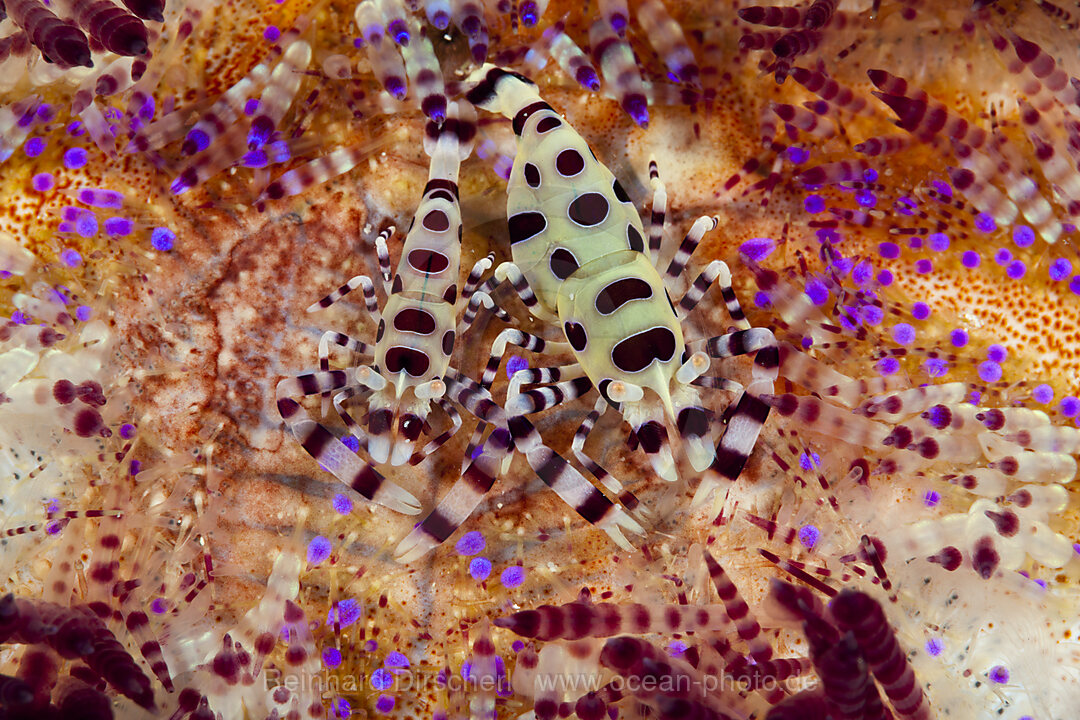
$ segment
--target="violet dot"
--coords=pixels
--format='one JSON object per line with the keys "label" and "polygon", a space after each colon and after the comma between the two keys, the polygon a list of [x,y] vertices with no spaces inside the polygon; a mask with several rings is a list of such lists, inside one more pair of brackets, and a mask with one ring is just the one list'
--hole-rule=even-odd
{"label": "violet dot", "polygon": [[918,204],[910,197],[904,196],[897,199],[894,203],[894,207],[900,215],[908,216],[912,216]]}
{"label": "violet dot", "polygon": [[464,534],[456,543],[455,548],[459,555],[468,557],[479,554],[486,546],[486,542],[482,533],[478,531],[471,531]]}
{"label": "violet dot", "polygon": [[813,548],[819,540],[821,533],[819,529],[813,525],[808,524],[801,527],[798,532],[799,539],[802,544],[809,549]]}
{"label": "violet dot", "polygon": [[915,262],[915,269],[918,274],[930,274],[933,270],[933,264],[931,260],[923,258],[925,259],[920,259]]}
{"label": "violet dot", "polygon": [[860,206],[869,208],[876,206],[877,198],[873,192],[866,190],[861,190],[856,193],[856,201]]}
{"label": "violet dot", "polygon": [[985,382],[996,382],[1002,378],[1002,368],[998,363],[991,361],[982,362],[978,367],[978,376]]}
{"label": "violet dot", "polygon": [[256,169],[265,167],[269,164],[269,160],[265,151],[261,149],[245,153],[241,160],[245,167]]}
{"label": "violet dot", "polygon": [[522,584],[525,577],[525,571],[523,567],[515,565],[506,568],[501,574],[501,581],[505,588],[513,588]]}
{"label": "violet dot", "polygon": [[379,668],[372,672],[370,678],[371,686],[377,690],[385,690],[391,687],[393,683],[393,674],[384,668]]}
{"label": "violet dot", "polygon": [[820,196],[815,194],[807,196],[804,200],[804,208],[807,213],[814,214],[822,212],[825,208],[825,200]]}
{"label": "violet dot", "polygon": [[1027,268],[1026,264],[1020,260],[1016,260],[1011,262],[1006,269],[1007,276],[1012,279],[1017,280],[1021,279],[1026,274]]}
{"label": "violet dot", "polygon": [[755,306],[759,308],[768,308],[772,305],[768,294],[762,290],[755,293],[754,300]]}
{"label": "violet dot", "polygon": [[470,561],[468,572],[475,580],[480,581],[486,580],[489,576],[492,569],[492,565],[491,561],[484,557],[477,557]]}
{"label": "violet dot", "polygon": [[923,370],[931,377],[942,377],[948,374],[949,367],[947,362],[940,358],[928,358],[923,364]]}
{"label": "violet dot", "polygon": [[935,507],[940,501],[940,494],[936,491],[930,490],[925,493],[923,500],[924,504],[928,507]]}
{"label": "violet dot", "polygon": [[141,471],[141,462],[138,460],[132,460],[130,464],[129,473],[132,477],[136,475]]}
{"label": "violet dot", "polygon": [[36,157],[44,151],[47,145],[46,141],[42,138],[38,137],[33,137],[26,141],[23,150],[27,157],[32,158]]}
{"label": "violet dot", "polygon": [[925,646],[926,652],[933,657],[940,655],[944,648],[944,642],[939,638],[933,637],[926,641]]}
{"label": "violet dot", "polygon": [[185,148],[189,150],[193,147],[192,154],[204,151],[210,145],[210,137],[206,131],[199,127],[195,127],[187,135],[185,144]]}
{"label": "violet dot", "polygon": [[269,25],[264,31],[263,38],[270,42],[275,42],[281,37],[281,32],[279,28],[273,25]]}
{"label": "violet dot", "polygon": [[259,100],[256,98],[250,98],[245,101],[244,110],[245,115],[252,116],[258,110],[259,104]]}
{"label": "violet dot", "polygon": [[914,303],[912,307],[912,314],[915,319],[920,320],[925,320],[931,315],[931,308],[925,303],[920,301]]}
{"label": "violet dot", "polygon": [[682,655],[688,649],[688,645],[684,642],[680,640],[673,640],[666,647],[668,654],[676,657]]}
{"label": "violet dot", "polygon": [[76,310],[76,318],[81,322],[85,322],[89,320],[92,314],[92,311],[90,307],[84,305],[80,305]]}
{"label": "violet dot", "polygon": [[936,232],[931,234],[927,238],[927,244],[930,250],[937,252],[942,252],[946,250],[950,247],[950,242],[948,236],[943,233]]}
{"label": "violet dot", "polygon": [[335,715],[343,720],[351,717],[352,713],[352,708],[350,703],[345,698],[339,697],[333,701],[332,707]]}
{"label": "violet dot", "polygon": [[322,653],[322,660],[324,665],[329,668],[336,668],[341,664],[342,656],[339,650],[333,647],[326,647]]}
{"label": "violet dot", "polygon": [[861,311],[861,315],[864,322],[870,325],[878,325],[883,321],[884,315],[884,310],[880,307],[876,305],[867,305],[862,307]]}
{"label": "violet dot", "polygon": [[909,248],[914,249],[920,249],[923,243],[923,239],[919,237],[911,237],[908,242]]}
{"label": "violet dot", "polygon": [[876,367],[878,373],[884,376],[895,374],[899,369],[899,363],[896,358],[889,356],[881,359],[877,362]]}
{"label": "violet dot", "polygon": [[353,504],[350,498],[343,494],[338,493],[333,496],[332,503],[332,507],[338,514],[345,515],[349,515],[352,510]]}
{"label": "violet dot", "polygon": [[809,158],[810,154],[808,150],[799,146],[791,146],[787,148],[787,155],[790,162],[797,165],[806,162]]}
{"label": "violet dot", "polygon": [[164,227],[157,227],[152,230],[151,237],[152,246],[158,251],[167,252],[173,249],[176,237],[174,232],[168,228]]}
{"label": "violet dot", "polygon": [[1009,673],[1006,667],[1002,665],[996,665],[989,671],[989,677],[992,682],[999,684],[1007,683],[1009,679]]}
{"label": "violet dot", "polygon": [[961,262],[964,267],[969,268],[973,268],[978,267],[981,263],[981,258],[977,252],[970,250],[963,252],[961,258]]}
{"label": "violet dot", "polygon": [[958,348],[963,347],[968,343],[969,337],[967,332],[963,329],[957,328],[950,332],[950,340],[953,346]]}
{"label": "violet dot", "polygon": [[68,169],[77,169],[83,167],[87,161],[87,154],[86,150],[80,147],[73,147],[65,151],[63,158],[65,165]]}
{"label": "violet dot", "polygon": [[1072,268],[1071,262],[1065,258],[1058,258],[1051,263],[1049,267],[1048,272],[1050,279],[1055,282],[1063,280],[1070,275]]}
{"label": "violet dot", "polygon": [[899,257],[900,253],[900,248],[896,243],[890,242],[881,242],[878,247],[878,252],[880,256],[886,259],[895,259]]}
{"label": "violet dot", "polygon": [[373,640],[369,640],[364,643],[363,649],[367,652],[374,652],[378,649],[378,645],[377,641]]}
{"label": "violet dot", "polygon": [[995,252],[994,261],[1000,266],[1004,266],[1010,262],[1013,257],[1011,251],[1006,248],[1000,248]]}
{"label": "violet dot", "polygon": [[402,100],[404,99],[407,91],[407,87],[404,80],[395,76],[385,78],[384,86],[386,91],[397,99]]}
{"label": "violet dot", "polygon": [[855,265],[852,271],[852,281],[861,286],[869,283],[873,278],[873,265],[868,261],[864,260]]}
{"label": "violet dot", "polygon": [[1070,281],[1069,288],[1073,294],[1080,295],[1080,275],[1078,275],[1073,277]]}
{"label": "violet dot", "polygon": [[951,198],[953,194],[952,187],[947,183],[941,180],[936,179],[931,182],[932,187],[943,196],[947,198]]}
{"label": "violet dot", "polygon": [[309,543],[307,550],[307,560],[309,564],[316,565],[320,564],[330,556],[332,550],[332,546],[329,540],[323,536],[315,536]]}
{"label": "violet dot", "polygon": [[51,535],[55,535],[60,533],[64,526],[64,525],[56,521],[52,521],[47,523],[45,529],[47,534]]}
{"label": "violet dot", "polygon": [[909,323],[899,323],[893,327],[893,338],[898,344],[907,345],[914,342],[916,335],[915,329]]}
{"label": "violet dot", "polygon": [[130,219],[122,217],[110,217],[105,220],[104,225],[105,231],[108,236],[121,237],[131,234],[134,224]]}
{"label": "violet dot", "polygon": [[877,278],[878,283],[883,286],[887,286],[891,285],[894,279],[893,273],[888,270],[883,270],[878,273]]}
{"label": "violet dot", "polygon": [[167,610],[167,604],[164,598],[156,598],[151,602],[150,607],[151,611],[157,614],[164,614]]}
{"label": "violet dot", "polygon": [[[336,608],[337,618],[342,628],[347,627],[355,622],[359,619],[361,612],[361,608],[358,602],[352,599],[346,599],[336,603]],[[328,615],[327,624],[332,624],[335,619],[335,608],[332,607]]]}
{"label": "violet dot", "polygon": [[863,177],[865,181],[870,182],[875,182],[878,178],[878,173],[875,169],[871,168],[867,168],[863,173]]}
{"label": "violet dot", "polygon": [[506,372],[508,379],[516,372],[528,368],[528,362],[524,357],[513,355],[507,362]]}
{"label": "violet dot", "polygon": [[397,651],[391,651],[386,657],[383,664],[388,667],[409,667],[410,663],[407,657],[403,654]]}
{"label": "violet dot", "polygon": [[1047,384],[1041,384],[1034,388],[1032,395],[1033,399],[1042,404],[1048,404],[1053,400],[1054,394],[1053,388]]}
{"label": "violet dot", "polygon": [[359,440],[355,436],[351,435],[346,435],[341,438],[341,442],[353,452],[358,452],[359,448]]}
{"label": "violet dot", "polygon": [[977,405],[981,402],[982,394],[979,390],[973,390],[970,394],[969,399],[969,403]]}
{"label": "violet dot", "polygon": [[1007,358],[1007,351],[1005,347],[999,344],[992,344],[987,351],[987,358],[994,362],[1001,363]]}
{"label": "violet dot", "polygon": [[808,471],[820,467],[821,460],[820,455],[812,451],[803,451],[799,457],[799,463],[801,468]]}
{"label": "violet dot", "polygon": [[62,251],[60,257],[61,261],[66,265],[73,268],[81,264],[82,260],[82,255],[73,249],[67,248]]}
{"label": "violet dot", "polygon": [[522,640],[516,640],[512,642],[511,648],[513,652],[518,653],[525,648],[525,644]]}
{"label": "violet dot", "polygon": [[136,430],[134,425],[129,423],[124,423],[121,427],[119,431],[120,437],[124,439],[129,439],[134,436]]}
{"label": "violet dot", "polygon": [[1014,243],[1019,247],[1028,247],[1033,244],[1035,237],[1034,231],[1029,227],[1025,225],[1020,225],[1015,228],[1012,235]]}
{"label": "violet dot", "polygon": [[50,173],[44,172],[33,175],[32,182],[33,189],[39,192],[45,192],[52,189],[55,185],[55,179]]}
{"label": "violet dot", "polygon": [[1066,417],[1070,418],[1074,417],[1080,413],[1080,400],[1072,396],[1067,396],[1060,401],[1059,408],[1060,412]]}
{"label": "violet dot", "polygon": [[81,236],[87,238],[93,237],[98,232],[98,218],[93,212],[85,211],[80,213],[75,222],[75,231]]}
{"label": "violet dot", "polygon": [[829,294],[828,290],[822,282],[815,278],[813,278],[806,283],[806,293],[814,305],[821,306],[825,304],[829,298]]}
{"label": "violet dot", "polygon": [[770,238],[753,238],[740,245],[739,250],[740,254],[744,255],[754,262],[760,262],[769,256],[776,249],[776,244],[774,240]]}
{"label": "violet dot", "polygon": [[835,229],[829,228],[821,228],[816,231],[819,242],[825,243],[830,242],[835,243],[841,240],[839,233]]}
{"label": "violet dot", "polygon": [[985,213],[980,213],[976,216],[975,223],[975,227],[979,230],[985,233],[989,233],[994,232],[997,228],[997,224],[993,217]]}
{"label": "violet dot", "polygon": [[[184,174],[175,178],[170,185],[170,189],[172,193],[177,195],[182,194],[190,190],[196,180],[192,173],[185,172]],[[188,175],[192,175],[192,177],[188,177]]]}

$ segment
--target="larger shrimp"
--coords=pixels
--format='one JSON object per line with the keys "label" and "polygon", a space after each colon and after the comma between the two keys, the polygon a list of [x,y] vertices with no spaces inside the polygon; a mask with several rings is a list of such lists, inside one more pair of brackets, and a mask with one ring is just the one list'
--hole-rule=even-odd
{"label": "larger shrimp", "polygon": [[[482,385],[490,387],[508,343],[541,353],[570,349],[576,361],[568,365],[521,370],[512,377],[506,405],[511,433],[519,444],[522,417],[583,395],[595,386],[601,397],[574,440],[574,454],[607,488],[632,503],[637,501],[608,472],[584,452],[584,443],[597,418],[610,406],[619,411],[660,477],[672,482],[678,478],[668,439],[669,429],[678,437],[693,468],[699,472],[709,469],[731,480],[737,479],[753,450],[770,407],[757,396],[771,393],[779,364],[777,343],[770,330],[750,327],[730,286],[730,272],[722,261],[712,261],[675,306],[664,286],[678,280],[701,237],[716,224],[712,218],[701,218],[693,226],[662,276],[657,269],[664,214],[650,230],[649,255],[646,251],[643,225],[630,199],[609,170],[597,160],[583,139],[538,95],[535,85],[522,75],[486,64],[470,77],[469,102],[510,118],[519,146],[509,180],[507,210],[513,262],[498,266],[495,281],[508,280],[533,315],[558,325],[564,340],[555,343],[511,328],[498,335]],[[682,322],[714,281],[718,283],[738,331],[699,341],[696,352],[683,338]],[[714,447],[715,431],[696,386],[741,390],[719,445]],[[706,375],[712,358],[725,358],[749,353],[755,354],[752,383],[745,389],[729,379]],[[520,393],[521,383],[549,385]]]}

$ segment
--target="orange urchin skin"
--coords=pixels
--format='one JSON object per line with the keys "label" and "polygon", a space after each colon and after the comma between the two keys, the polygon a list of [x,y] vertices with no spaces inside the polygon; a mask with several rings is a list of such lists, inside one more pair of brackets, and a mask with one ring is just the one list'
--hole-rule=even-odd
{"label": "orange urchin skin", "polygon": [[[641,497],[662,515],[646,555],[612,561],[610,543],[534,480],[520,458],[466,526],[484,534],[496,572],[485,584],[472,581],[450,541],[410,569],[394,564],[389,553],[415,520],[361,505],[346,520],[330,510],[327,500],[339,490],[280,426],[272,391],[279,378],[316,365],[318,331],[329,326],[352,333],[358,314],[337,308],[316,319],[304,314],[306,306],[356,273],[374,273],[370,238],[388,219],[405,224],[427,175],[418,114],[405,110],[395,125],[377,119],[353,126],[337,117],[316,120],[332,143],[371,138],[387,143],[368,163],[340,179],[259,211],[237,201],[232,179],[174,200],[165,175],[133,155],[112,162],[98,155],[81,171],[57,171],[57,190],[42,194],[28,190],[31,176],[58,163],[62,139],[37,161],[20,161],[0,188],[1,227],[19,236],[43,259],[52,261],[59,253],[48,217],[70,201],[62,192],[72,183],[133,189],[151,213],[176,231],[184,252],[151,256],[128,243],[73,245],[85,255],[116,259],[114,329],[123,341],[116,373],[140,376],[133,412],[158,447],[185,454],[214,440],[212,495],[220,510],[209,544],[221,576],[214,581],[215,618],[231,623],[259,599],[275,553],[288,546],[299,522],[305,537],[320,533],[341,544],[331,561],[303,573],[301,597],[310,617],[325,617],[328,602],[350,595],[365,602],[367,636],[402,651],[434,673],[448,659],[461,663],[467,630],[479,617],[499,615],[511,604],[568,601],[581,586],[602,593],[662,594],[659,575],[682,571],[678,560],[694,542],[711,543],[748,599],[761,597],[771,566],[744,548],[762,543],[755,529],[714,525],[704,511],[687,511],[689,494],[646,483]],[[720,69],[716,101],[708,108],[651,108],[650,128],[638,129],[611,100],[588,97],[553,70],[538,76],[543,94],[585,137],[643,207],[648,198],[647,162],[656,155],[669,192],[669,215],[682,230],[700,213],[719,214],[721,224],[694,262],[722,257],[735,266],[738,246],[752,237],[781,237],[784,227],[801,216],[802,189],[783,182],[763,209],[760,196],[719,193],[724,181],[760,150],[756,127],[759,107],[766,99],[793,103],[806,97],[791,81],[779,88],[746,57]],[[937,313],[927,335],[942,342],[957,323],[969,329],[977,347],[1004,340],[1013,354],[1006,379],[1051,381],[1060,394],[1075,393],[1080,361],[1080,310],[1065,285],[1046,282],[1045,264],[1066,250],[1035,244],[1025,279],[1008,282],[988,258],[974,271],[959,266],[959,253],[980,240],[958,241],[928,276],[912,272],[910,256],[894,263],[877,258],[877,246],[891,237],[881,226],[845,235],[845,253],[871,258],[898,278],[886,295],[899,305],[930,297]],[[187,62],[211,62],[183,100],[215,97],[247,71],[262,51],[261,29],[270,22],[285,28],[304,6],[232,2],[215,13],[230,22],[227,38],[193,51]],[[962,35],[940,39],[942,62],[923,66],[927,53],[910,54],[899,33],[851,58],[836,78],[868,91],[863,69],[881,65],[900,75],[919,73],[926,89],[969,118],[976,118],[985,101],[949,84]],[[505,187],[483,163],[471,158],[463,169],[462,192],[467,221],[465,266],[492,247],[504,259],[507,253],[497,211]],[[466,433],[439,454],[395,477],[430,507],[456,476]],[[880,160],[899,186],[942,171],[940,158],[927,149]],[[753,459],[742,482],[761,489],[759,512],[777,511],[785,476],[761,456]],[[635,480],[649,472],[638,456],[620,452],[626,430],[608,419],[601,449],[614,471]],[[564,450],[585,409],[578,407],[545,415],[542,426],[551,445]],[[775,267],[795,266],[799,252],[818,268],[812,234],[789,228],[787,245],[771,261]],[[501,587],[497,569],[520,562],[531,568],[524,586],[513,591]],[[430,687],[396,710],[425,715],[439,692]],[[316,20],[349,27],[351,10],[331,2]],[[754,290],[749,273],[736,274],[736,288],[748,310]],[[968,83],[994,83],[993,67],[974,59],[979,75]],[[464,353],[486,354],[494,326],[484,342],[472,338]],[[910,491],[902,488],[879,495],[885,508]],[[840,447],[829,465],[844,471],[850,459]],[[869,343],[851,350],[853,368],[872,348]],[[354,670],[369,671],[372,660],[356,654]],[[552,3],[547,18],[558,18],[569,3]],[[440,46],[447,58],[461,57],[460,46]],[[506,654],[510,636],[496,636],[500,652]],[[737,37],[733,22],[722,34],[725,42]],[[884,131],[887,121],[853,129]],[[775,427],[763,439],[771,446],[778,442]]]}

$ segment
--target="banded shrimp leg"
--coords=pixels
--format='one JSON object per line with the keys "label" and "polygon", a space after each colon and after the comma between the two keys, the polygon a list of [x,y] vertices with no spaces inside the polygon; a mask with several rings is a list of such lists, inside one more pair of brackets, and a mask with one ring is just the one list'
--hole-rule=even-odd
{"label": "banded shrimp leg", "polygon": [[[449,537],[468,517],[490,489],[501,469],[512,457],[512,450],[521,452],[538,477],[586,520],[604,530],[615,543],[627,551],[632,548],[621,530],[643,535],[644,529],[618,505],[613,503],[560,455],[544,444],[536,428],[524,417],[507,418],[503,409],[494,402],[488,389],[495,376],[488,363],[483,382],[478,383],[459,373],[447,375],[448,391],[482,423],[494,423],[495,429],[482,445],[472,442],[468,467],[439,505],[397,548],[398,559],[404,562],[412,561]],[[534,344],[543,340],[530,335],[530,342]]]}
{"label": "banded shrimp leg", "polygon": [[283,380],[277,385],[277,408],[290,430],[308,454],[341,482],[372,502],[408,515],[419,514],[421,507],[419,501],[408,491],[384,477],[368,462],[355,453],[322,424],[311,419],[299,403],[290,396],[321,393],[348,386],[345,370],[334,371],[311,373]]}

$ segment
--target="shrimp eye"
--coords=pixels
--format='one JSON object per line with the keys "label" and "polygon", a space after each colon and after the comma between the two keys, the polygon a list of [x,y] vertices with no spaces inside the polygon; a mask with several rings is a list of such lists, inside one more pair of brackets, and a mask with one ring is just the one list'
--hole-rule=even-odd
{"label": "shrimp eye", "polygon": [[410,441],[415,441],[419,436],[423,428],[423,421],[417,416],[413,414],[406,414],[401,417],[399,424],[399,429],[401,434]]}

